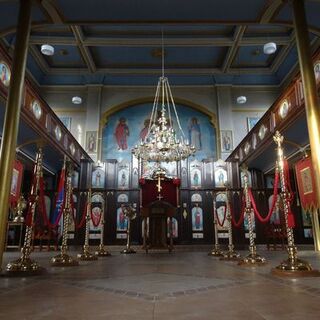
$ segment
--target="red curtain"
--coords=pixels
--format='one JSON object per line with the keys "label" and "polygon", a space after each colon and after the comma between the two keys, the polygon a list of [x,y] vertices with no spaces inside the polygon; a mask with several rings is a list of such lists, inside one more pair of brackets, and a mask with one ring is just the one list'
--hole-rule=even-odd
{"label": "red curtain", "polygon": [[[140,185],[142,194],[142,206],[144,207],[155,201],[159,200],[158,197],[159,195],[157,185],[158,181],[156,180],[144,180],[142,184]],[[162,189],[160,193],[163,198],[161,198],[161,201],[165,201],[173,205],[173,206],[177,206],[177,186],[178,185],[174,184],[173,180],[163,180],[162,182],[161,180],[161,185]]]}

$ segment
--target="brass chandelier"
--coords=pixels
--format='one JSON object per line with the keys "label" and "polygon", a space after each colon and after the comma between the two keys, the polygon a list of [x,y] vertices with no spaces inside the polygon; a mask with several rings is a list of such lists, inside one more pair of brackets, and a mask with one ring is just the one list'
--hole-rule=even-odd
{"label": "brass chandelier", "polygon": [[[152,162],[170,162],[182,160],[187,158],[194,154],[196,150],[194,146],[190,145],[188,140],[186,139],[182,128],[180,122],[171,90],[168,79],[164,75],[164,49],[163,32],[162,34],[162,75],[158,81],[147,133],[144,139],[141,140],[139,145],[137,145],[132,149],[132,153],[139,159]],[[174,117],[179,130],[175,130],[173,126]],[[161,108],[159,101],[161,95]]]}
{"label": "brass chandelier", "polygon": [[[136,157],[145,161],[164,162],[170,162],[182,160],[187,158],[194,154],[196,150],[194,146],[190,145],[182,129],[173,98],[168,79],[164,75],[164,68],[162,68],[163,72],[161,77],[159,78],[154,101],[149,124],[147,134],[140,144],[135,146],[132,151]],[[175,130],[173,126],[173,118],[175,118],[179,130]],[[161,107],[159,107],[160,91],[161,93]]]}

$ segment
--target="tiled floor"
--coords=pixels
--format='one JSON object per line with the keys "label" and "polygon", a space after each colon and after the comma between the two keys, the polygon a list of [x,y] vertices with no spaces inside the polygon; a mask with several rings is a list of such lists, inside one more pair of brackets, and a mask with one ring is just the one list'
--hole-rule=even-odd
{"label": "tiled floor", "polygon": [[[273,277],[269,270],[287,256],[284,252],[275,252],[259,251],[270,261],[266,266],[255,268],[240,267],[231,262],[223,262],[208,256],[206,251],[180,251],[170,254],[165,252],[146,254],[141,252],[135,255],[120,255],[117,248],[112,257],[102,258],[94,262],[81,262],[80,266],[68,268],[51,268],[48,262],[54,253],[35,253],[31,256],[47,268],[47,274],[30,278],[0,278],[0,319],[28,319],[32,320],[43,319],[92,319],[96,320],[103,319],[130,319],[134,320],[155,319],[178,320],[199,319],[203,320],[208,319],[320,319],[320,278],[308,278],[290,279]],[[320,269],[320,255],[310,251],[300,251],[299,256],[311,262],[315,268]],[[6,262],[17,257],[19,253],[6,253],[5,258]]]}

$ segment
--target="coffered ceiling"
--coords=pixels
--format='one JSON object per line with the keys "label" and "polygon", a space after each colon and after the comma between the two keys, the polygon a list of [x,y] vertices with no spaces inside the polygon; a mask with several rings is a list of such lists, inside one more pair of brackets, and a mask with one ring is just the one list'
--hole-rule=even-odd
{"label": "coffered ceiling", "polygon": [[[276,0],[226,0],[222,1],[202,0],[163,0],[159,1],[141,0],[122,1],[116,0],[38,0],[34,4],[28,63],[28,69],[39,85],[60,85],[95,84],[118,85],[154,85],[161,72],[161,35],[162,29],[164,34],[165,58],[166,73],[172,84],[183,85],[203,85],[222,84],[245,85],[280,85],[286,82],[297,67],[297,55],[292,20],[292,12],[290,4],[286,1]],[[4,44],[10,49],[14,48],[15,38],[15,27],[18,13],[19,1],[0,1],[0,12],[4,13],[0,22],[0,36]],[[306,0],[306,5],[310,34],[310,43],[313,49],[319,48],[320,24],[320,1]],[[40,48],[45,42],[55,46],[55,55],[51,57],[41,55]],[[267,55],[263,53],[263,45],[271,40],[279,46],[275,54]]]}

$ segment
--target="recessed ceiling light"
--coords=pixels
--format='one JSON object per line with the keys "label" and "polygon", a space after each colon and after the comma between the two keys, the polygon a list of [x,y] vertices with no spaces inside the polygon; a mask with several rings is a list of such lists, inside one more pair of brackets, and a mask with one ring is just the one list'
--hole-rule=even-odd
{"label": "recessed ceiling light", "polygon": [[54,47],[48,44],[43,44],[41,47],[41,53],[44,55],[50,56],[54,55]]}
{"label": "recessed ceiling light", "polygon": [[242,104],[246,103],[247,99],[246,96],[241,96],[237,97],[237,102],[238,104]]}
{"label": "recessed ceiling light", "polygon": [[78,96],[74,96],[72,99],[72,103],[75,104],[81,104],[82,102],[82,98]]}
{"label": "recessed ceiling light", "polygon": [[277,47],[276,43],[272,42],[268,42],[270,43],[266,43],[263,48],[264,53],[269,55],[275,53],[277,49]]}

